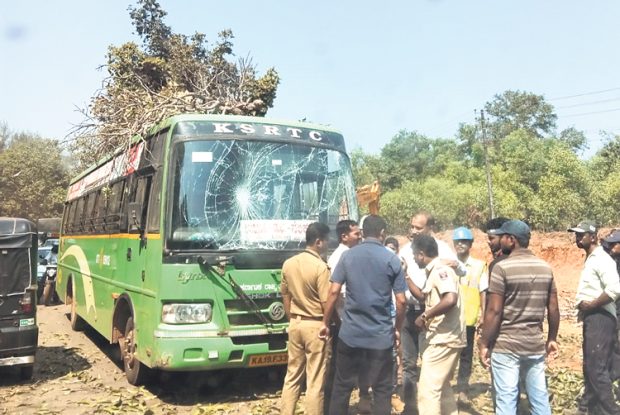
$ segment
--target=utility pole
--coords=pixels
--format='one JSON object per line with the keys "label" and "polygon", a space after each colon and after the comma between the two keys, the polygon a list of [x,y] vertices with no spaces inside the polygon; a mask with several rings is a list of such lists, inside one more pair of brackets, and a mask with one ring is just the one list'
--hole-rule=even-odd
{"label": "utility pole", "polygon": [[488,196],[489,201],[490,213],[491,218],[495,218],[494,202],[492,182],[488,157],[488,143],[486,135],[486,128],[484,114],[484,110],[480,110],[480,124],[482,135],[482,142],[484,154],[486,176]]}

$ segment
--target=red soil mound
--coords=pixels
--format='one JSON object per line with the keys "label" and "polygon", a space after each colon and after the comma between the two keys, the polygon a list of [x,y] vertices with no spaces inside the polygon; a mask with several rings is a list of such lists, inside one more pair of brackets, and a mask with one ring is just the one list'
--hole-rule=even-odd
{"label": "red soil mound", "polygon": [[[576,289],[585,256],[583,251],[576,247],[575,243],[574,234],[567,232],[551,232],[547,233],[533,232],[529,247],[535,254],[549,263],[553,268],[559,295],[560,306],[564,315],[570,314],[573,309],[573,302]],[[486,234],[475,228],[474,232],[474,243],[472,249],[472,256],[490,261],[491,255],[488,247]],[[439,232],[436,236],[452,246],[452,230]],[[402,245],[407,242],[407,238],[403,236],[397,236]],[[606,235],[605,231],[601,231],[601,235]]]}

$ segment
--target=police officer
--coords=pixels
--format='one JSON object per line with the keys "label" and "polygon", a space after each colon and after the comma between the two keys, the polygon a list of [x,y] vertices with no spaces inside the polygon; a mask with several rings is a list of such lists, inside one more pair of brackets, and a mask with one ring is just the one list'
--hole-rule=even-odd
{"label": "police officer", "polygon": [[416,327],[423,333],[425,345],[422,352],[422,362],[419,385],[418,408],[420,415],[457,414],[458,410],[450,382],[457,364],[462,349],[466,344],[465,328],[459,283],[459,279],[452,268],[442,263],[438,256],[438,246],[434,238],[429,235],[421,235],[415,239],[413,250],[416,264],[425,271],[427,277],[423,290],[425,301],[425,312],[415,320]]}
{"label": "police officer", "polygon": [[328,242],[329,226],[316,222],[309,225],[306,231],[306,250],[290,258],[283,264],[281,290],[285,311],[289,319],[288,342],[288,366],[282,392],[281,415],[294,415],[296,404],[299,398],[303,381],[306,380],[306,390],[305,409],[307,414],[323,415],[324,385],[331,349],[330,338],[319,338],[319,332],[322,326],[324,307],[329,291],[330,272],[326,263],[320,256],[326,252]]}

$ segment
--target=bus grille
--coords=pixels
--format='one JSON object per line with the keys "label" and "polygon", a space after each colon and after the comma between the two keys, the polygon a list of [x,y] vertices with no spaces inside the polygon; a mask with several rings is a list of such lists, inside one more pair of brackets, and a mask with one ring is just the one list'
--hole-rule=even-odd
{"label": "bus grille", "polygon": [[[231,326],[258,325],[264,324],[253,309],[240,299],[224,300],[229,322]],[[269,315],[268,310],[269,306],[277,300],[270,298],[266,299],[255,299],[254,301],[261,310],[266,320],[274,324],[286,322],[286,318],[279,320],[273,320]]]}

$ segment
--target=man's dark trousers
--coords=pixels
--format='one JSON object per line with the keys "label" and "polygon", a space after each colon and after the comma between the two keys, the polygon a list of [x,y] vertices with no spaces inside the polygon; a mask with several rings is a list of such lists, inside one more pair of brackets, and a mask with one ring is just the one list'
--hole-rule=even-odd
{"label": "man's dark trousers", "polygon": [[469,380],[471,375],[475,335],[476,328],[473,326],[466,326],[467,344],[460,354],[459,363],[459,368],[457,382],[457,387],[460,392],[468,392]]}
{"label": "man's dark trousers", "polygon": [[336,373],[330,401],[329,414],[334,415],[347,414],[352,390],[356,386],[361,367],[366,366],[368,370],[369,381],[373,391],[373,415],[383,415],[391,413],[392,371],[393,366],[392,355],[392,347],[382,350],[349,347],[342,339],[338,339],[337,352]]}
{"label": "man's dark trousers", "polygon": [[615,402],[612,390],[611,369],[616,338],[616,317],[601,309],[585,314],[583,322],[583,369],[585,389],[584,394],[579,405],[580,409],[585,411],[597,405],[607,414],[614,415],[620,415],[620,408]]}
{"label": "man's dark trousers", "polygon": [[417,317],[423,313],[423,309],[415,309],[411,306],[408,307],[405,322],[401,331],[401,342],[403,362],[403,398],[405,405],[405,414],[413,414],[417,413],[417,384],[419,377],[419,369],[417,364],[419,353],[419,332],[414,324]]}
{"label": "man's dark trousers", "polygon": [[330,326],[330,333],[332,337],[332,356],[330,360],[330,364],[328,369],[325,381],[324,392],[324,414],[329,414],[329,408],[335,375],[336,370],[337,352],[338,341],[339,325],[334,325],[334,324]]}

